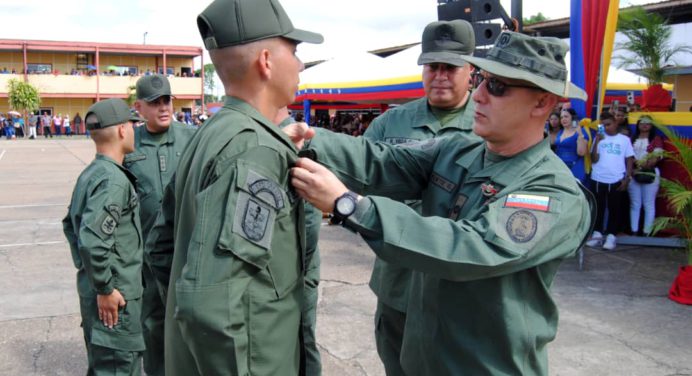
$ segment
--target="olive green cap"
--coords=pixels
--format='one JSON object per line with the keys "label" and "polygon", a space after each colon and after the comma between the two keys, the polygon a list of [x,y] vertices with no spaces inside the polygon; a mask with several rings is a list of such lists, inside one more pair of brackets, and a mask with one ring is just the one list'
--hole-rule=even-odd
{"label": "olive green cap", "polygon": [[166,76],[155,74],[154,75],[142,76],[136,83],[136,93],[137,99],[143,100],[147,102],[152,102],[162,96],[172,96],[171,91],[170,83]]}
{"label": "olive green cap", "polygon": [[100,101],[90,106],[85,117],[86,129],[90,130],[101,129],[116,125],[122,124],[129,121],[136,122],[145,121],[141,118],[132,114],[128,106],[124,100],[117,98],[113,98]]}
{"label": "olive green cap", "polygon": [[475,48],[475,34],[472,25],[468,22],[464,20],[454,20],[452,21],[438,21],[428,24],[423,31],[422,40],[422,52],[418,59],[418,65],[437,63],[443,63],[460,67],[466,64],[460,55],[472,55]]}
{"label": "olive green cap", "polygon": [[519,33],[506,31],[500,34],[495,44],[488,52],[485,58],[463,56],[463,59],[485,71],[497,76],[502,77],[527,81],[544,90],[566,98],[574,98],[586,100],[586,92],[568,81],[566,64],[564,58],[569,49],[568,45],[559,39],[552,37],[533,37]]}
{"label": "olive green cap", "polygon": [[295,28],[278,0],[215,0],[197,17],[197,24],[206,49],[210,50],[244,44],[264,39],[276,37],[283,37],[297,42],[322,43],[324,38],[319,34]]}

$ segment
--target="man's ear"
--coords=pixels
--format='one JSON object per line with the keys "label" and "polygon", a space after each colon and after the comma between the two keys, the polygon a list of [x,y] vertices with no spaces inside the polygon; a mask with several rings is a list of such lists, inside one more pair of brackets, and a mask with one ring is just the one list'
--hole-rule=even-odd
{"label": "man's ear", "polygon": [[134,104],[135,109],[138,113],[141,112],[142,105],[141,104],[140,100],[136,100]]}
{"label": "man's ear", "polygon": [[258,70],[261,78],[267,79],[271,78],[272,65],[273,65],[271,52],[268,48],[264,48],[260,50],[259,55],[257,60]]}
{"label": "man's ear", "polygon": [[542,92],[538,97],[535,105],[532,112],[534,115],[543,119],[547,118],[554,108],[558,101],[558,97],[554,94],[547,92]]}

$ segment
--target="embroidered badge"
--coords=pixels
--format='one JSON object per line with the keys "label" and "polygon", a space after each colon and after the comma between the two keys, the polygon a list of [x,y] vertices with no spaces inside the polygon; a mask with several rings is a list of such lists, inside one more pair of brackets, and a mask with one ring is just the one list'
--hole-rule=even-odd
{"label": "embroidered badge", "polygon": [[394,145],[406,144],[416,142],[419,140],[401,137],[385,137],[383,141],[386,143]]}
{"label": "embroidered badge", "polygon": [[159,158],[159,164],[160,170],[161,172],[165,172],[167,170],[167,166],[166,159],[164,155],[160,155]]}
{"label": "embroidered badge", "polygon": [[112,204],[107,207],[107,211],[113,216],[117,223],[118,220],[119,221],[121,213],[121,209],[118,205],[114,204]]}
{"label": "embroidered badge", "polygon": [[487,197],[491,197],[497,194],[499,192],[498,191],[492,183],[493,182],[489,182],[481,184],[481,189],[483,196]]}
{"label": "embroidered badge", "polygon": [[460,194],[457,198],[455,204],[451,210],[450,209],[449,216],[447,216],[451,219],[457,219],[464,205],[467,200],[467,196]]}
{"label": "embroidered badge", "polygon": [[506,230],[510,238],[517,243],[525,243],[530,241],[535,236],[537,229],[537,217],[532,213],[525,210],[518,210],[509,217],[506,223]]}
{"label": "embroidered badge", "polygon": [[546,196],[531,195],[517,194],[509,194],[505,200],[504,207],[513,208],[519,208],[542,211],[548,211],[550,204],[550,197]]}
{"label": "embroidered badge", "polygon": [[249,184],[248,188],[254,196],[258,196],[261,194],[265,194],[265,196],[270,196],[269,203],[273,204],[274,208],[278,210],[284,208],[284,200],[281,188],[274,182],[270,180],[262,178],[253,182]]}
{"label": "embroidered badge", "polygon": [[439,187],[448,192],[452,192],[456,187],[456,184],[455,184],[436,173],[433,173],[431,177],[431,183]]}
{"label": "embroidered badge", "polygon": [[262,240],[265,236],[270,215],[270,210],[252,198],[248,200],[243,219],[242,226],[243,232],[250,240],[257,241]]}
{"label": "embroidered badge", "polygon": [[115,219],[110,215],[106,215],[101,225],[101,230],[104,234],[108,235],[112,235],[117,225],[117,223]]}

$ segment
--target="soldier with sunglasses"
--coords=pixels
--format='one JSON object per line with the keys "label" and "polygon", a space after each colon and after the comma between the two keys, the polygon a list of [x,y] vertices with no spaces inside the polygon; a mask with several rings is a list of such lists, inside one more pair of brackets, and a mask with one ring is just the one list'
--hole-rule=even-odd
{"label": "soldier with sunglasses", "polygon": [[[556,338],[558,311],[549,290],[560,263],[582,245],[591,228],[591,212],[588,200],[569,170],[552,151],[543,130],[545,122],[560,97],[585,99],[584,91],[568,82],[564,56],[569,47],[558,39],[535,37],[504,31],[485,58],[461,56],[466,61],[476,66],[472,99],[475,103],[473,131],[484,140],[479,144],[457,134],[400,147],[318,131],[309,145],[314,160],[300,159],[292,170],[292,182],[298,193],[323,211],[332,212],[339,223],[360,234],[381,259],[413,270],[400,361],[405,375],[478,375],[483,374],[548,375],[547,344]],[[298,125],[285,129],[293,139],[310,138],[314,131]],[[422,215],[394,199],[422,199]]]}

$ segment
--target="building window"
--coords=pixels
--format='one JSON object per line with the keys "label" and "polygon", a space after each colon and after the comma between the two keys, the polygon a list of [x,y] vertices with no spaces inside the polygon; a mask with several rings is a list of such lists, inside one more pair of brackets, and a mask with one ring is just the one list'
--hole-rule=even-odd
{"label": "building window", "polygon": [[[174,75],[175,72],[174,67],[168,66],[166,70],[166,75],[170,75],[170,76]],[[158,67],[158,74],[163,74],[163,69],[162,67]]]}
{"label": "building window", "polygon": [[27,64],[27,73],[32,74],[48,74],[52,73],[52,64],[36,64],[31,63]]}

